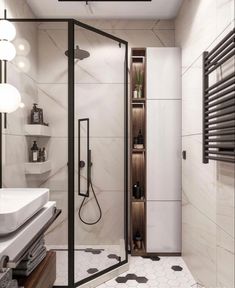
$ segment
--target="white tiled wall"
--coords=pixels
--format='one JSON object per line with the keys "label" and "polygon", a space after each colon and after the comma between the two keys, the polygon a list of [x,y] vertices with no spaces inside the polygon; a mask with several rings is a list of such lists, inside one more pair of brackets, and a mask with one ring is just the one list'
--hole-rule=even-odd
{"label": "white tiled wall", "polygon": [[220,163],[212,161],[208,164],[202,164],[202,52],[210,49],[234,27],[234,0],[184,0],[178,16],[175,22],[176,34],[176,45],[182,46],[182,115],[183,119],[182,128],[182,136],[183,150],[187,150],[187,159],[183,161],[183,234],[183,256],[197,281],[208,287],[219,287],[234,288],[234,278],[234,195],[235,185],[234,181],[235,169],[233,164]]}

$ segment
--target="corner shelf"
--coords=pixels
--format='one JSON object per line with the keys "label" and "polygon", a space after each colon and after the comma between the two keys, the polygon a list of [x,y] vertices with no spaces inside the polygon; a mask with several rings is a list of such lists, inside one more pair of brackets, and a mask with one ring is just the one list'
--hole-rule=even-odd
{"label": "corner shelf", "polygon": [[141,202],[141,203],[145,203],[147,201],[144,199],[136,199],[132,197],[132,203]]}
{"label": "corner shelf", "polygon": [[51,162],[52,161],[48,160],[44,162],[29,162],[24,164],[25,168],[25,174],[35,175],[39,175],[50,171],[51,169]]}
{"label": "corner shelf", "polygon": [[139,104],[138,103],[142,104],[146,102],[146,99],[144,98],[132,98],[132,104],[137,104],[135,103]]}
{"label": "corner shelf", "polygon": [[44,125],[36,124],[29,124],[25,125],[25,130],[26,136],[31,136],[46,137],[50,137],[51,135],[51,131],[50,127]]}
{"label": "corner shelf", "polygon": [[145,152],[145,148],[143,149],[132,149],[132,153],[141,153]]}

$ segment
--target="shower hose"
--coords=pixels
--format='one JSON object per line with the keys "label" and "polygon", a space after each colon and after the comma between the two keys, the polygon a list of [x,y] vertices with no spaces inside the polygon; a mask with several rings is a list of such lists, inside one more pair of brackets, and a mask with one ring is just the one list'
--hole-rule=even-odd
{"label": "shower hose", "polygon": [[88,222],[83,219],[81,215],[81,212],[83,207],[85,203],[85,201],[87,197],[85,195],[84,197],[81,204],[79,208],[78,214],[79,218],[84,224],[89,225],[94,225],[96,224],[101,220],[102,216],[102,211],[98,200],[95,192],[93,186],[91,179],[89,182],[90,182],[89,184],[91,188],[96,202],[99,210],[99,216],[97,220],[93,222]]}

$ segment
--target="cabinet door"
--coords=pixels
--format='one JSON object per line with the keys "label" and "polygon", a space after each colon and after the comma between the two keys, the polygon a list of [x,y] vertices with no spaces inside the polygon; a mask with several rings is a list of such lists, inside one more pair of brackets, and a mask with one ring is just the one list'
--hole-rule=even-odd
{"label": "cabinet door", "polygon": [[147,103],[147,200],[181,200],[181,100],[149,100]]}
{"label": "cabinet door", "polygon": [[147,84],[147,99],[181,99],[181,55],[180,48],[147,48]]}
{"label": "cabinet door", "polygon": [[147,252],[150,253],[160,253],[158,252],[166,253],[181,252],[181,201],[147,201]]}

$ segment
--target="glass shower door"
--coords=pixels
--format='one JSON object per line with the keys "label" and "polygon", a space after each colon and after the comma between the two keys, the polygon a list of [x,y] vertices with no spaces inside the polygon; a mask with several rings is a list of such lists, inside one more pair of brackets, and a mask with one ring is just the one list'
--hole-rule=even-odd
{"label": "glass shower door", "polygon": [[76,287],[105,273],[121,265],[127,261],[127,235],[126,204],[127,200],[126,137],[126,93],[125,72],[126,46],[93,28],[75,25],[74,34],[74,44],[75,94],[74,98],[75,128],[75,176],[74,215],[74,274]]}

